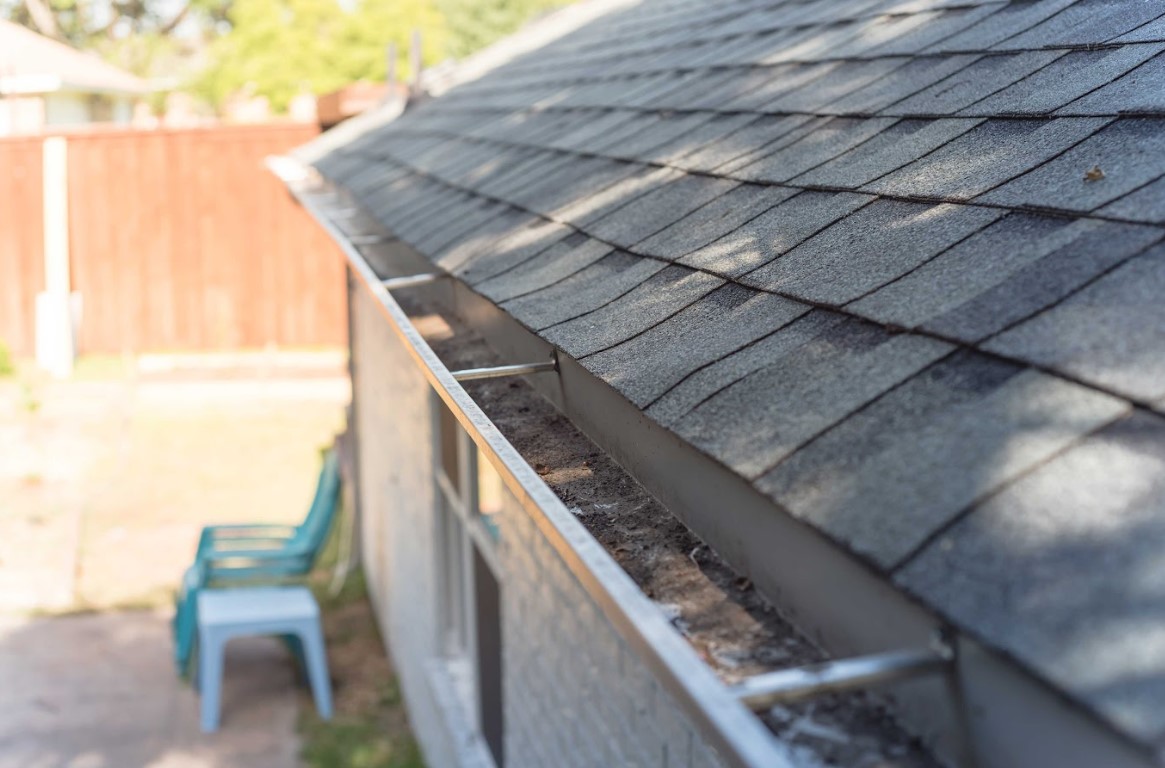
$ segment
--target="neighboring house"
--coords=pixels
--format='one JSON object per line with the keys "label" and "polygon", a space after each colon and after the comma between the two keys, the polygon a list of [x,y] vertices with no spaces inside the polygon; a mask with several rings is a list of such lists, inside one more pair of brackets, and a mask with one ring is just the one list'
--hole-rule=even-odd
{"label": "neighboring house", "polygon": [[[318,170],[285,175],[297,196],[348,253],[357,487],[366,574],[420,740],[432,765],[597,766],[977,765],[998,768],[1161,766],[1165,729],[1165,88],[1165,5],[1084,0],[952,3],[941,0],[648,0],[575,16],[574,28],[388,121],[364,120],[298,155]],[[762,668],[799,667],[808,657],[743,596],[756,589],[833,658],[875,655],[869,664],[832,669],[837,685],[913,678],[885,688],[887,709],[932,752],[910,752],[867,696],[825,697],[815,669],[728,688]],[[671,558],[651,530],[684,540],[672,514],[704,542]],[[496,363],[526,365],[524,380],[475,381]],[[535,390],[562,414],[545,414]]]}
{"label": "neighboring house", "polygon": [[146,82],[96,57],[12,23],[0,20],[0,136],[35,133],[50,129],[99,123],[128,124],[132,119],[135,102],[149,90]]}

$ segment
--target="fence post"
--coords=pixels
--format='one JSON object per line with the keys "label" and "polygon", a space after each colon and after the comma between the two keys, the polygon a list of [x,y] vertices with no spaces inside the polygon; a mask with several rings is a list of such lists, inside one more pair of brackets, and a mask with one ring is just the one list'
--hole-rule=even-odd
{"label": "fence post", "polygon": [[420,94],[422,85],[421,80],[422,66],[422,39],[420,29],[412,29],[410,45],[410,64],[412,83],[412,92],[414,96]]}
{"label": "fence post", "polygon": [[397,44],[394,42],[389,42],[386,48],[386,58],[387,62],[386,73],[386,83],[391,87],[397,81],[397,63],[398,55]]}
{"label": "fence post", "polygon": [[74,302],[71,298],[70,277],[68,196],[68,159],[66,138],[59,136],[46,138],[43,143],[43,229],[45,290],[36,296],[36,356],[38,364],[58,378],[71,376],[75,354],[74,333]]}

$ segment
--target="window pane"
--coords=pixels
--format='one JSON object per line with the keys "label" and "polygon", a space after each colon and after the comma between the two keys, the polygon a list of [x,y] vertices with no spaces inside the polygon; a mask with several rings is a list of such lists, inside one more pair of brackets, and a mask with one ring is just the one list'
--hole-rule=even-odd
{"label": "window pane", "polygon": [[460,478],[458,448],[458,439],[461,432],[461,428],[453,414],[444,404],[438,400],[438,407],[440,423],[440,443],[441,467],[453,487],[460,490]]}
{"label": "window pane", "polygon": [[477,470],[477,509],[486,528],[492,539],[497,541],[500,536],[498,522],[506,490],[502,478],[489,462],[484,454],[478,449],[476,458]]}
{"label": "window pane", "polygon": [[480,515],[487,516],[496,515],[502,511],[503,496],[505,492],[504,483],[501,477],[482,452],[478,449],[477,462],[478,509]]}
{"label": "window pane", "polygon": [[492,571],[475,547],[473,551],[473,559],[475,594],[478,679],[478,711],[481,731],[497,766],[504,766],[503,741],[504,728],[503,711],[501,604],[499,585]]}
{"label": "window pane", "polygon": [[467,647],[466,604],[467,593],[465,587],[466,578],[464,536],[460,520],[447,501],[442,498],[440,502],[442,515],[442,572],[443,584],[442,629],[446,655],[459,655],[464,653]]}

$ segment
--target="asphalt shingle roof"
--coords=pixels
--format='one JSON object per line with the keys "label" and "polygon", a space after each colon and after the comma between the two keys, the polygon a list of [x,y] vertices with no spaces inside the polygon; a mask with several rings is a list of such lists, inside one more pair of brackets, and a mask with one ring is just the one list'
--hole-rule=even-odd
{"label": "asphalt shingle roof", "polygon": [[1165,516],[1165,301],[1165,5],[1107,0],[980,2],[957,0],[648,0],[607,16],[413,110],[318,161],[321,172],[352,192],[392,232],[577,359],[659,423],[749,481],[779,508],[815,526],[985,643],[1007,653],[1126,735],[1153,746],[1165,740],[1165,645],[1154,642],[1132,652],[1122,636],[1165,634]]}

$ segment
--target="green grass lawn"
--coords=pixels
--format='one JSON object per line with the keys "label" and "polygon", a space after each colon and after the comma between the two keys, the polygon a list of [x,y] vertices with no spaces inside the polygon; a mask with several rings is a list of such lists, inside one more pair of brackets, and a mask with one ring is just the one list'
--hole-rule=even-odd
{"label": "green grass lawn", "polygon": [[402,695],[378,631],[361,574],[353,573],[337,596],[330,596],[326,586],[330,575],[326,569],[312,576],[313,588],[321,605],[336,706],[334,718],[329,722],[321,721],[306,693],[302,702],[300,727],[303,744],[302,758],[307,768],[425,768],[421,752],[411,733]]}

